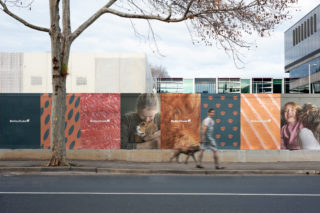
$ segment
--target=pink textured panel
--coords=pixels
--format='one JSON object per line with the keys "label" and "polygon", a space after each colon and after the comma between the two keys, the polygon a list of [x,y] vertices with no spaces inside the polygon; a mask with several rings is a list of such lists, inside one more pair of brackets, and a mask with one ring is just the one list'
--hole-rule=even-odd
{"label": "pink textured panel", "polygon": [[120,94],[82,94],[81,97],[81,145],[80,149],[120,149]]}

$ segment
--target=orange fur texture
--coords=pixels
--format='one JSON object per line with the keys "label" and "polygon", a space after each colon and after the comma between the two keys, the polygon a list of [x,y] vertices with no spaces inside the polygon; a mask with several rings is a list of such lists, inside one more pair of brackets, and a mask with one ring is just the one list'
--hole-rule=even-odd
{"label": "orange fur texture", "polygon": [[191,146],[195,145],[199,145],[200,141],[201,107],[200,108],[201,103],[200,94],[166,94],[164,92],[161,96],[161,149],[177,149]]}

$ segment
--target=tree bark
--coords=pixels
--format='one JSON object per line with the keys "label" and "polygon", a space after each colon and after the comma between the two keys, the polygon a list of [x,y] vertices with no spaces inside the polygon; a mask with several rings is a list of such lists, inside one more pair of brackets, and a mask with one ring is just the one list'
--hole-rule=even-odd
{"label": "tree bark", "polygon": [[[65,42],[65,36],[61,32],[59,24],[60,19],[59,12],[59,0],[50,0],[50,18],[51,22],[50,31],[51,40],[52,76],[52,101],[51,124],[51,137],[52,157],[48,165],[49,166],[67,166],[68,164],[66,160],[65,133],[65,123],[66,101],[66,85],[67,67],[69,55],[70,48],[69,44]],[[69,49],[64,47],[69,46]],[[66,50],[69,53],[65,54]],[[63,56],[67,55],[67,57]]]}

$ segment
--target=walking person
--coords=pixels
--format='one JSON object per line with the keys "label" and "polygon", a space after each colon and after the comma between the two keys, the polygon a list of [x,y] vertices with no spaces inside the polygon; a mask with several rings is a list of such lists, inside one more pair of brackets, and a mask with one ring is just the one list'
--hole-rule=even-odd
{"label": "walking person", "polygon": [[196,168],[204,168],[201,164],[203,156],[203,154],[205,150],[212,150],[213,154],[213,157],[216,169],[222,169],[226,168],[219,165],[219,160],[217,151],[218,151],[216,143],[214,137],[213,139],[214,129],[214,122],[213,118],[215,114],[215,110],[211,107],[208,111],[208,116],[204,119],[202,123],[201,136],[201,144],[200,148],[201,148],[198,162],[196,166]]}

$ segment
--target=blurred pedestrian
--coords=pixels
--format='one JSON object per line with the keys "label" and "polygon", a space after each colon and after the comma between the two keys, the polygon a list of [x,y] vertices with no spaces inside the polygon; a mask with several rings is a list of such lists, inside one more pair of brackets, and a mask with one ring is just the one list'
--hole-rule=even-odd
{"label": "blurred pedestrian", "polygon": [[200,148],[201,148],[198,161],[196,168],[204,168],[201,164],[203,156],[204,151],[207,150],[212,150],[213,154],[213,157],[216,169],[224,169],[224,167],[220,166],[219,161],[219,159],[217,151],[218,151],[216,143],[214,137],[213,139],[214,129],[214,122],[213,118],[215,114],[215,110],[211,107],[208,111],[208,116],[204,119],[202,123],[201,134],[201,144]]}

